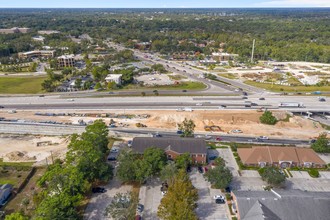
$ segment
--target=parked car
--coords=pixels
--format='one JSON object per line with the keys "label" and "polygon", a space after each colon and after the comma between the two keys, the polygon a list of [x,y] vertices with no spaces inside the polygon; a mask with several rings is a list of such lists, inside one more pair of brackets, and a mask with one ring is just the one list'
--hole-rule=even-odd
{"label": "parked car", "polygon": [[128,147],[131,147],[132,146],[132,142],[134,141],[130,140],[128,142]]}
{"label": "parked car", "polygon": [[144,208],[144,205],[140,204],[138,204],[137,207],[136,211],[140,213],[143,212]]}
{"label": "parked car", "polygon": [[220,199],[225,200],[225,197],[221,195],[216,195],[212,198],[214,199],[217,200],[215,199]]}
{"label": "parked car", "polygon": [[218,157],[214,155],[213,156],[209,156],[209,160],[214,160]]}
{"label": "parked car", "polygon": [[136,215],[135,218],[135,220],[142,220],[142,219],[141,215]]}
{"label": "parked car", "polygon": [[198,171],[199,173],[203,173],[204,172],[202,167],[200,166],[198,166]]}
{"label": "parked car", "polygon": [[191,166],[187,166],[186,172],[187,171],[189,174],[191,171]]}
{"label": "parked car", "polygon": [[229,186],[225,188],[225,191],[228,193],[230,193],[232,190],[230,186]]}
{"label": "parked car", "polygon": [[225,200],[218,198],[220,199],[216,199],[215,202],[218,204],[225,204]]}
{"label": "parked car", "polygon": [[94,187],[93,189],[92,187],[92,192],[95,193],[102,193],[106,192],[106,189],[102,187]]}

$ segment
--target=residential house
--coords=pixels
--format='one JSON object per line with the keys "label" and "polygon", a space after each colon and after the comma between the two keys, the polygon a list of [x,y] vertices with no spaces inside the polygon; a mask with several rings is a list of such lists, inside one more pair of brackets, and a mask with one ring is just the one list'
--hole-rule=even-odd
{"label": "residential house", "polygon": [[267,219],[272,220],[308,220],[315,219],[324,220],[329,219],[330,213],[330,192],[310,192],[298,190],[272,190],[270,191],[233,191],[231,194],[233,199],[233,203],[237,207],[236,210],[237,220],[263,220]]}
{"label": "residential house", "polygon": [[22,33],[28,33],[32,30],[29,28],[23,28],[13,27],[15,28],[5,29],[0,29],[0,34],[7,34]]}
{"label": "residential house", "polygon": [[6,203],[8,199],[11,194],[13,186],[10,184],[5,184],[1,186],[0,191],[0,205],[4,205]]}
{"label": "residential house", "polygon": [[174,159],[178,156],[185,153],[189,153],[191,157],[193,163],[207,163],[207,151],[206,144],[204,139],[184,138],[174,138],[152,137],[134,137],[132,145],[132,149],[137,152],[142,154],[147,148],[154,147],[160,148],[164,150],[167,155],[169,159]]}
{"label": "residential house", "polygon": [[247,166],[258,166],[262,167],[270,165],[284,168],[289,167],[304,167],[311,168],[309,167],[321,168],[326,166],[326,164],[312,149],[308,148],[284,147],[253,147],[251,148],[238,148],[237,152],[243,164]]}

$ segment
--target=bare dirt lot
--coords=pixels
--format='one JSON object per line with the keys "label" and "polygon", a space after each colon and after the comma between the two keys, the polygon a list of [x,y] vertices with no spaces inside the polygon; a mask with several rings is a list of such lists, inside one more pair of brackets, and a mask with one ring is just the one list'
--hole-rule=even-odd
{"label": "bare dirt lot", "polygon": [[[3,158],[3,162],[42,162],[47,158],[49,162],[53,159],[60,157],[66,152],[66,148],[68,143],[68,138],[59,137],[39,136],[20,135],[16,135],[0,134],[0,158]],[[52,153],[53,158],[50,157]],[[39,143],[39,146],[36,145]]]}
{"label": "bare dirt lot", "polygon": [[[132,128],[136,128],[136,123],[141,123],[147,126],[147,128],[154,128],[168,130],[177,130],[177,123],[182,122],[186,118],[194,120],[196,126],[195,131],[205,131],[204,126],[219,126],[223,132],[227,133],[234,129],[238,129],[244,132],[240,135],[263,135],[272,137],[299,138],[307,139],[316,137],[321,133],[325,131],[320,124],[298,116],[293,116],[287,121],[280,121],[275,126],[260,124],[259,119],[262,113],[255,110],[196,110],[192,112],[178,112],[174,110],[154,110],[150,111],[144,110],[125,110],[126,115],[134,115],[134,117],[115,117],[113,119],[118,127],[122,126]],[[111,118],[105,117],[105,113],[111,114],[125,114],[123,112],[109,110],[107,111],[94,111],[90,112],[82,111],[68,111],[64,113],[74,113],[78,115],[74,116],[45,116],[35,115],[35,111],[19,111],[15,114],[10,114],[6,112],[0,112],[0,117],[4,117],[7,119],[17,119],[35,121],[45,121],[50,120],[65,123],[70,123],[77,124],[81,118],[87,123],[102,118],[106,123],[110,122]],[[286,117],[285,111],[277,111],[273,114],[282,119]],[[83,113],[94,113],[95,116],[84,116]],[[147,115],[151,117],[137,117],[137,115]],[[52,110],[51,113],[59,113],[59,111]]]}

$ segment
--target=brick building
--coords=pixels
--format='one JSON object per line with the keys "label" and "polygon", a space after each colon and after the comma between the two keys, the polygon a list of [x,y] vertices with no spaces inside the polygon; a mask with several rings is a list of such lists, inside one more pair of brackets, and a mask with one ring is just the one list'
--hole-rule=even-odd
{"label": "brick building", "polygon": [[192,159],[192,163],[207,163],[207,150],[205,140],[201,139],[187,138],[167,138],[145,137],[137,137],[133,139],[132,148],[135,151],[142,154],[144,150],[151,147],[155,147],[163,149],[167,155],[169,159],[174,159],[178,156],[185,153],[189,153]]}

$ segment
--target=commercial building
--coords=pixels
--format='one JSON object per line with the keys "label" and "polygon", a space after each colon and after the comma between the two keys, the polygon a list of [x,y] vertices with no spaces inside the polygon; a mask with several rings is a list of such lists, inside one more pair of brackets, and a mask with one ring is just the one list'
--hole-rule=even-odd
{"label": "commercial building", "polygon": [[206,144],[204,139],[184,138],[173,138],[151,137],[134,137],[132,145],[132,149],[136,152],[143,154],[143,153],[147,148],[154,147],[163,149],[167,155],[169,159],[174,159],[178,156],[185,153],[189,153],[191,157],[193,163],[207,163],[207,151]]}
{"label": "commercial building", "polygon": [[74,67],[75,65],[75,57],[72,53],[71,55],[63,55],[57,58],[58,67],[60,68],[69,67]]}
{"label": "commercial building", "polygon": [[47,35],[56,34],[60,33],[60,31],[52,30],[42,30],[37,32],[39,33],[37,34],[43,35]]}
{"label": "commercial building", "polygon": [[15,28],[5,29],[0,29],[0,34],[7,34],[22,33],[28,33],[32,30],[29,28],[23,28],[13,27]]}
{"label": "commercial building", "polygon": [[106,78],[105,77],[106,82],[114,82],[118,85],[121,85],[122,74],[108,74]]}
{"label": "commercial building", "polygon": [[21,59],[36,58],[41,58],[39,57],[47,58],[51,58],[55,56],[55,50],[34,50],[36,51],[32,51],[26,52],[18,53],[18,57]]}
{"label": "commercial building", "polygon": [[234,191],[231,193],[233,200],[233,207],[236,207],[236,210],[233,210],[236,214],[238,220],[263,220],[267,219],[272,220],[309,220],[313,219],[324,220],[329,219],[330,213],[330,192],[309,192],[298,190],[272,190],[270,191]]}
{"label": "commercial building", "polygon": [[243,164],[247,166],[257,166],[262,167],[271,165],[276,166],[283,168],[290,167],[304,167],[309,168],[311,167],[322,168],[326,166],[326,164],[312,149],[308,148],[284,147],[254,147],[250,148],[238,148],[237,152]]}

